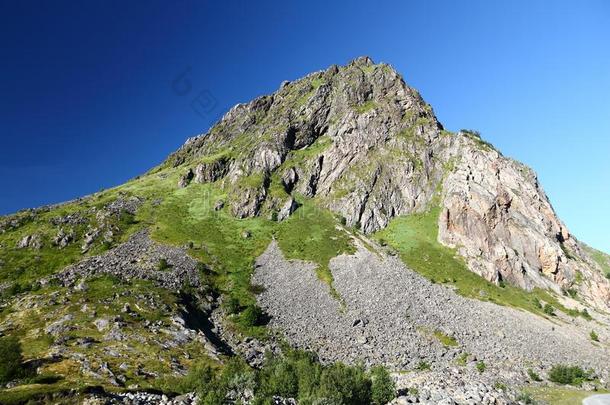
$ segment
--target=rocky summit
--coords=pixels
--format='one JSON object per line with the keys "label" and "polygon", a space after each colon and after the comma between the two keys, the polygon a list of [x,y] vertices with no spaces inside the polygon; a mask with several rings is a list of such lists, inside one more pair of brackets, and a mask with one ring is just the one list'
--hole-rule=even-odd
{"label": "rocky summit", "polygon": [[160,165],[121,186],[58,205],[30,209],[0,218],[0,385],[0,403],[48,402],[101,404],[360,403],[497,404],[574,401],[610,388],[610,257],[576,239],[556,215],[533,170],[505,156],[473,130],[446,131],[431,107],[392,67],[363,56],[344,66],[333,66],[294,81],[284,81],[276,92],[234,107],[206,133],[191,138]]}

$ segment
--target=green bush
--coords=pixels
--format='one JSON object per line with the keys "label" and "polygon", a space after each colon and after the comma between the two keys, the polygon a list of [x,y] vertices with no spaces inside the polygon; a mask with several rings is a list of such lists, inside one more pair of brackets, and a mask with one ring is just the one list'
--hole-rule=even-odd
{"label": "green bush", "polygon": [[239,300],[236,298],[231,296],[226,298],[223,302],[223,307],[224,305],[225,309],[228,314],[235,314],[239,312],[241,308]]}
{"label": "green bush", "polygon": [[533,302],[535,307],[539,309],[542,309],[542,305],[540,301],[537,297],[534,297]]}
{"label": "green bush", "polygon": [[224,404],[228,393],[232,393],[234,396],[243,397],[245,392],[254,390],[256,381],[256,372],[247,365],[244,360],[239,357],[231,357],[221,369],[215,368],[206,363],[199,363],[192,367],[184,378],[170,378],[163,382],[158,386],[164,391],[182,393],[196,391],[200,399],[199,403],[205,405],[220,405]]}
{"label": "green bush", "polygon": [[22,362],[23,364],[22,349],[19,341],[17,338],[10,336],[0,337],[0,384],[6,383],[18,377],[22,374]]}
{"label": "green bush", "polygon": [[469,354],[465,352],[463,353],[461,353],[459,357],[457,357],[455,361],[457,365],[462,366],[466,366],[467,362],[468,362]]}
{"label": "green bush", "polygon": [[416,367],[417,370],[422,371],[426,371],[431,369],[431,368],[430,364],[424,361],[420,361]]}
{"label": "green bush", "polygon": [[581,367],[577,366],[556,365],[551,368],[549,375],[549,380],[556,383],[560,384],[569,385],[574,385],[579,386],[583,381],[587,381],[592,379],[592,372],[588,371],[584,371]]}
{"label": "green bush", "polygon": [[261,308],[256,305],[250,305],[240,314],[241,323],[245,326],[259,326],[264,324],[265,318],[264,314]]}
{"label": "green bush", "polygon": [[476,367],[479,372],[482,373],[486,370],[486,365],[484,361],[481,360],[476,363]]}
{"label": "green bush", "polygon": [[161,258],[158,263],[157,266],[157,270],[159,271],[163,271],[168,269],[172,267],[171,266],[165,258]]}
{"label": "green bush", "polygon": [[532,405],[536,403],[536,402],[530,394],[526,392],[522,392],[517,396],[516,400],[521,403],[523,403],[527,405]]}
{"label": "green bush", "polygon": [[385,404],[394,398],[395,391],[394,383],[386,369],[382,367],[374,367],[369,374],[361,367],[350,366],[340,363],[336,363],[326,366],[320,364],[315,354],[296,350],[286,350],[283,357],[269,357],[258,374],[254,404],[266,404],[271,403],[274,396],[288,397],[297,399],[299,403],[305,404],[320,403],[345,404]]}
{"label": "green bush", "polygon": [[554,316],[555,314],[555,308],[551,305],[547,303],[546,303],[543,308],[543,312],[548,315],[550,316]]}
{"label": "green bush", "polygon": [[287,361],[283,359],[276,359],[278,360],[271,361],[263,372],[266,376],[262,380],[264,385],[261,387],[261,391],[270,396],[275,395],[287,398],[296,398],[298,395],[299,381],[296,369],[294,366],[292,361]]}
{"label": "green bush", "polygon": [[590,336],[591,340],[598,342],[599,340],[599,338],[597,334],[593,329],[590,333]]}
{"label": "green bush", "polygon": [[331,402],[339,404],[368,405],[371,403],[371,381],[362,367],[353,367],[347,366],[341,363],[336,363],[324,368],[320,377],[320,386],[318,392],[318,398],[325,398]]}
{"label": "green bush", "polygon": [[530,368],[526,370],[529,377],[532,381],[538,382],[542,381],[542,378],[532,369]]}
{"label": "green bush", "polygon": [[317,360],[317,358],[313,353],[291,350],[286,352],[283,358],[271,357],[267,360],[265,365],[259,373],[258,384],[256,392],[256,398],[258,403],[266,403],[275,395],[285,394],[289,393],[293,397],[297,398],[301,401],[312,401],[317,398],[317,394],[322,367]]}
{"label": "green bush", "polygon": [[495,389],[501,391],[506,391],[507,387],[504,383],[500,381],[496,381],[493,386],[494,386]]}
{"label": "green bush", "polygon": [[394,381],[385,367],[377,366],[371,369],[371,377],[372,381],[371,390],[371,399],[374,404],[382,405],[391,401],[395,396],[396,387]]}
{"label": "green bush", "polygon": [[161,382],[158,387],[167,392],[189,392],[196,391],[202,405],[220,405],[226,403],[228,393],[238,403],[242,403],[246,398],[246,393],[254,393],[253,404],[272,404],[274,396],[296,399],[300,404],[326,403],[351,405],[366,404],[382,405],[390,401],[395,397],[395,386],[388,371],[381,366],[375,367],[368,374],[363,368],[337,363],[325,366],[321,364],[315,354],[297,350],[285,349],[282,356],[269,355],[261,369],[257,370],[250,367],[239,357],[230,358],[221,368],[216,368],[206,363],[200,363],[191,368],[184,378],[172,378]]}

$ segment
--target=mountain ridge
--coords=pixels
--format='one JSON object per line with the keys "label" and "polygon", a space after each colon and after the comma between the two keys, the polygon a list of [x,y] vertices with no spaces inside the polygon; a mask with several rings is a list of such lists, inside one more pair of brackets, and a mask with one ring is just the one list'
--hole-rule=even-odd
{"label": "mountain ridge", "polygon": [[[576,274],[582,273],[603,289],[582,288],[588,299],[605,308],[610,297],[610,287],[600,269],[557,216],[532,169],[513,159],[506,158],[475,131],[461,131],[455,134],[445,131],[431,108],[415,90],[409,87],[393,68],[385,64],[375,65],[369,57],[360,57],[341,69],[336,66],[314,73],[294,82],[284,82],[276,93],[256,98],[250,103],[236,105],[205,135],[190,139],[163,164],[172,166],[183,165],[189,160],[206,155],[203,163],[196,164],[183,176],[182,185],[193,179],[197,182],[222,181],[243,192],[238,205],[231,205],[233,215],[244,218],[277,210],[283,218],[296,208],[294,202],[281,192],[267,196],[274,172],[278,171],[287,195],[294,190],[307,197],[323,197],[322,205],[341,215],[348,226],[355,226],[367,234],[384,228],[392,217],[423,211],[431,204],[437,187],[441,188],[440,242],[459,251],[474,272],[495,283],[507,282],[529,290],[536,287],[558,291],[577,288]],[[312,147],[318,148],[317,161],[293,162],[291,156]],[[247,156],[233,153],[236,149],[249,151]],[[597,272],[588,272],[587,267],[597,268]],[[576,258],[587,264],[581,267]]]}

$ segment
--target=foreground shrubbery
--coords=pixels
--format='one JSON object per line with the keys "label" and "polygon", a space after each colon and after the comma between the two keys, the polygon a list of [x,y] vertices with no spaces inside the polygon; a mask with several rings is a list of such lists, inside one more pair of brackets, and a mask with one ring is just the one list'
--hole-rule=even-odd
{"label": "foreground shrubbery", "polygon": [[589,381],[593,379],[593,371],[584,371],[581,367],[575,366],[557,365],[553,366],[549,373],[549,380],[556,383],[560,384],[577,385],[581,385],[585,381]]}
{"label": "foreground shrubbery", "polygon": [[193,368],[187,377],[182,380],[180,388],[185,391],[196,390],[200,396],[200,403],[208,405],[224,403],[227,398],[236,401],[246,399],[254,394],[254,404],[266,404],[273,403],[273,397],[295,398],[302,404],[319,403],[323,400],[334,404],[385,404],[395,397],[395,385],[387,370],[382,367],[375,367],[369,373],[362,367],[356,367],[338,363],[326,366],[320,364],[314,353],[290,350],[282,357],[270,356],[261,370],[253,370],[240,358],[232,358],[220,371],[208,365],[203,365]]}
{"label": "foreground shrubbery", "polygon": [[22,376],[22,364],[23,362],[21,345],[15,337],[8,336],[4,337],[0,337],[0,384],[4,384],[14,379]]}

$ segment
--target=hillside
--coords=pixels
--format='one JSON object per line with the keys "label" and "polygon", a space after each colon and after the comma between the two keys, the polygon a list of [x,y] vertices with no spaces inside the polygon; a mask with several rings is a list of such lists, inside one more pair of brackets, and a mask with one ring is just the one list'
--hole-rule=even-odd
{"label": "hillside", "polygon": [[[0,393],[0,403],[18,403],[29,398],[80,398],[131,403],[136,392],[146,404],[162,401],[160,396],[196,392],[203,402],[270,401],[273,396],[296,397],[302,404],[322,398],[346,401],[324,385],[324,378],[343,367],[374,386],[375,373],[357,368],[383,365],[393,372],[402,400],[511,403],[526,391],[556,389],[532,376],[547,378],[556,365],[570,365],[593,370],[579,382],[583,389],[604,388],[609,375],[610,309],[610,257],[579,242],[556,215],[533,170],[503,155],[473,131],[446,131],[431,108],[391,66],[362,57],[345,66],[335,66],[283,85],[274,93],[234,107],[208,132],[190,139],[160,165],[121,186],[64,204],[27,210],[0,218],[0,335],[16,337],[23,349],[22,373]],[[306,364],[316,386],[303,395],[303,375],[296,373],[298,391],[282,391],[267,381],[279,368]],[[243,384],[231,385],[236,376],[245,379]],[[313,358],[291,348],[315,352]],[[194,393],[178,399],[192,402]]]}

